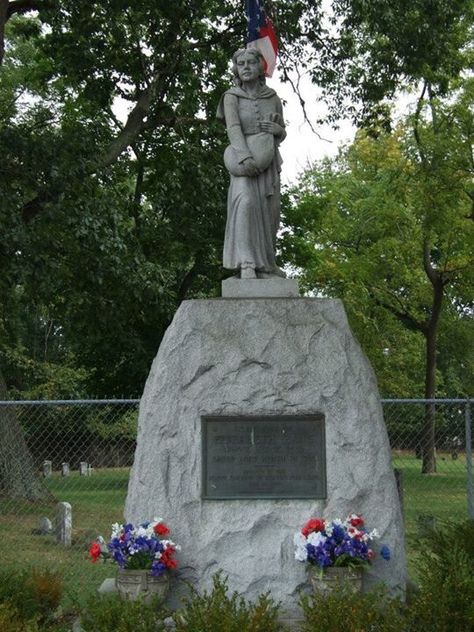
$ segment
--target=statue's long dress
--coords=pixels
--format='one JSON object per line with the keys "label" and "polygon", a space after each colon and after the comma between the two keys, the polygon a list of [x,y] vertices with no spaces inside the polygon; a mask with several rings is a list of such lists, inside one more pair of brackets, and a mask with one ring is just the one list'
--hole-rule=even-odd
{"label": "statue's long dress", "polygon": [[[275,242],[280,220],[280,181],[281,159],[278,149],[278,144],[283,138],[276,140],[273,158],[268,168],[256,177],[230,175],[231,180],[228,192],[227,220],[224,245],[223,264],[226,269],[238,269],[246,265],[252,265],[258,271],[272,274],[278,270],[275,260]],[[242,89],[234,88],[225,93],[218,110],[218,117],[224,118],[230,142],[237,155],[239,163],[252,156],[245,138],[260,132],[259,121],[268,120],[271,114],[279,114],[280,125],[283,125],[282,108],[281,103],[274,90],[263,86],[256,98],[251,97]]]}

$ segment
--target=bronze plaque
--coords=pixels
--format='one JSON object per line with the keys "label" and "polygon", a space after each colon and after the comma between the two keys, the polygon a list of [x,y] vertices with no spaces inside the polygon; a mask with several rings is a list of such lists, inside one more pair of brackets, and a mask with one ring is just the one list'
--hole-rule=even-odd
{"label": "bronze plaque", "polygon": [[210,416],[202,417],[202,497],[206,499],[242,499],[246,498],[263,499],[272,498],[319,499],[326,498],[326,461],[324,415],[316,414],[309,416],[264,416],[260,417]]}

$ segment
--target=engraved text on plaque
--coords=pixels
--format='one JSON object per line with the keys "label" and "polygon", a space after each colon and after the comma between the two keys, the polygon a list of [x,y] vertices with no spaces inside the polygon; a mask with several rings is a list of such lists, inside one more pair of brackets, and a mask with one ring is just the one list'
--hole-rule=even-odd
{"label": "engraved text on plaque", "polygon": [[260,417],[212,416],[202,418],[203,455],[202,496],[208,499],[266,498],[303,498],[320,499],[326,497],[326,478],[324,416],[319,414],[308,416],[264,416]]}

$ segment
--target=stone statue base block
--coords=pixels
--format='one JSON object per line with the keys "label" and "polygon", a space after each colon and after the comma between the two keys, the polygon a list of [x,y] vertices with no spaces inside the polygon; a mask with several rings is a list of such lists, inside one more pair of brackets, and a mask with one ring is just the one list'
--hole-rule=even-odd
{"label": "stone statue base block", "polygon": [[263,298],[299,297],[298,281],[294,279],[279,278],[279,277],[263,279],[243,279],[232,277],[222,281],[222,298]]}
{"label": "stone statue base block", "polygon": [[[194,580],[199,591],[212,588],[212,576],[221,569],[228,578],[229,589],[253,601],[269,590],[276,603],[280,601],[286,618],[297,620],[299,592],[309,586],[304,564],[294,560],[293,536],[310,517],[345,518],[351,512],[361,513],[369,530],[376,528],[382,539],[377,543],[389,545],[393,557],[387,562],[379,554],[364,575],[364,590],[382,580],[392,593],[405,590],[406,575],[403,525],[386,429],[374,373],[349,327],[342,302],[334,299],[299,298],[235,298],[183,301],[163,339],[151,369],[140,404],[137,446],[129,483],[125,512],[127,523],[161,518],[171,527],[171,538],[183,547],[177,557],[185,577]],[[238,429],[230,429],[227,444],[217,443],[218,452],[207,451],[205,440],[212,428],[207,419],[254,419],[256,424],[269,417],[284,416],[296,421],[318,415],[324,422],[325,469],[327,482],[325,499],[315,490],[314,496],[269,498],[258,494],[258,480],[254,497],[210,498],[204,494],[203,464],[210,464],[229,480],[235,475],[245,477],[250,468]],[[257,429],[252,441],[263,481],[283,478],[289,484],[296,479],[287,459],[299,459],[305,450],[299,435],[294,433],[288,457],[259,441]],[[176,582],[169,596],[180,604],[179,592],[185,589],[185,582]],[[228,444],[231,467],[220,459]],[[263,288],[264,280],[245,282]],[[310,480],[307,466],[300,473]]]}

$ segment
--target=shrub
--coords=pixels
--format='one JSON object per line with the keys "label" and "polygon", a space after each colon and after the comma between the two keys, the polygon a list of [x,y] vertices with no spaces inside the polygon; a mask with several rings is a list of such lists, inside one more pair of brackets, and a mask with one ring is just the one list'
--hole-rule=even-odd
{"label": "shrub", "polygon": [[124,601],[117,595],[107,595],[100,598],[95,597],[91,598],[81,616],[81,627],[84,632],[161,632],[166,630],[162,620],[166,615],[159,613],[156,603],[145,604],[141,601]]}
{"label": "shrub", "polygon": [[300,602],[304,615],[304,621],[301,632],[360,632],[399,632],[404,629],[404,617],[402,605],[398,600],[391,600],[387,598],[385,589],[381,589],[365,594],[355,593],[342,586],[341,590],[322,595],[316,593],[310,596],[305,595],[301,597]]}
{"label": "shrub", "polygon": [[63,585],[61,576],[57,573],[47,570],[40,571],[35,569],[30,571],[3,570],[0,574],[0,603],[9,604],[23,621],[37,619],[39,624],[41,625],[52,619],[55,612],[58,608],[62,597]]}
{"label": "shrub", "polygon": [[0,604],[0,630],[3,632],[39,632],[39,629],[35,621],[25,622],[15,608],[10,604],[6,602]]}
{"label": "shrub", "polygon": [[474,619],[474,521],[468,521],[460,524],[448,523],[443,527],[427,532],[426,536],[419,542],[418,566],[419,570],[419,589],[410,606],[409,613],[410,630],[414,632],[425,629],[431,632],[472,632]]}
{"label": "shrub", "polygon": [[184,609],[175,614],[176,632],[277,632],[283,629],[278,620],[278,608],[268,595],[261,595],[255,604],[246,601],[235,592],[230,596],[228,595],[227,580],[219,573],[213,576],[213,590],[209,593],[205,591],[201,596],[194,590],[191,598],[185,600]]}

